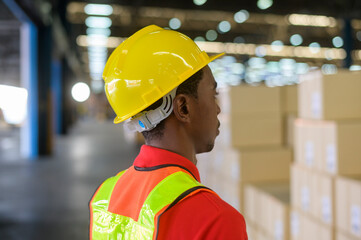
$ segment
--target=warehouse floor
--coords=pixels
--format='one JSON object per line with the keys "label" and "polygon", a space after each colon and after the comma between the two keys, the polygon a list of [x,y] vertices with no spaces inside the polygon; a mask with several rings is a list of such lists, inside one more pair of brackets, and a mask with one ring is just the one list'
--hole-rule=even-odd
{"label": "warehouse floor", "polygon": [[88,203],[92,195],[101,182],[106,178],[131,165],[134,158],[138,154],[139,147],[125,141],[122,131],[122,126],[115,125],[110,122],[100,123],[93,121],[88,121],[75,125],[68,136],[55,138],[54,155],[51,157],[45,157],[34,161],[15,159],[7,160],[3,155],[0,159],[0,240],[41,240],[45,239],[58,240],[70,239],[75,240],[88,238],[88,224],[89,218]]}

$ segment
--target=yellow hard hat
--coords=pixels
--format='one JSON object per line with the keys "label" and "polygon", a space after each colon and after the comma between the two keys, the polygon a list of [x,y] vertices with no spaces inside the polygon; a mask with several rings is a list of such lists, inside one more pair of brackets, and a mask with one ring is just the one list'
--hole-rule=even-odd
{"label": "yellow hard hat", "polygon": [[132,117],[145,109],[170,92],[191,76],[204,67],[210,62],[222,55],[223,53],[210,58],[205,52],[200,50],[193,40],[181,33],[171,30],[166,30],[154,25],[150,25],[138,31],[119,45],[113,52],[106,63],[103,74],[103,78],[105,82],[105,91],[109,102],[117,116],[114,120],[116,124]]}

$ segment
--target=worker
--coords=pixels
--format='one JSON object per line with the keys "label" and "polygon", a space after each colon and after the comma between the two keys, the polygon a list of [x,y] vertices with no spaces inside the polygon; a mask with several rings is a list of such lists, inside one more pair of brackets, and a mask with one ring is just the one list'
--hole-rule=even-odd
{"label": "worker", "polygon": [[247,240],[245,220],[239,212],[220,198],[215,192],[201,184],[199,173],[196,166],[197,162],[196,154],[212,151],[220,125],[217,115],[221,112],[216,100],[217,84],[208,65],[213,60],[221,56],[221,54],[210,58],[206,53],[200,50],[193,40],[177,31],[167,30],[154,25],[150,25],[140,30],[119,45],[110,56],[104,69],[105,92],[109,102],[116,114],[115,123],[123,122],[128,130],[142,132],[145,142],[131,167],[108,179],[99,187],[90,202],[90,239],[159,239],[183,240],[198,239],[234,239]]}

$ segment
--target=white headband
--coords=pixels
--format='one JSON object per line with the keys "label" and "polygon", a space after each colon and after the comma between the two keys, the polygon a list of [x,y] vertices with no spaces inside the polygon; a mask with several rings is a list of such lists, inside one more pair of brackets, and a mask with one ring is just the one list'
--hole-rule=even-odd
{"label": "white headband", "polygon": [[144,111],[134,116],[128,120],[124,123],[124,127],[129,131],[134,132],[138,131],[139,132],[148,131],[154,129],[160,122],[166,118],[172,113],[173,107],[173,101],[175,97],[177,88],[175,88],[169,93],[163,97],[163,101],[160,107],[157,108],[153,110],[148,111]]}

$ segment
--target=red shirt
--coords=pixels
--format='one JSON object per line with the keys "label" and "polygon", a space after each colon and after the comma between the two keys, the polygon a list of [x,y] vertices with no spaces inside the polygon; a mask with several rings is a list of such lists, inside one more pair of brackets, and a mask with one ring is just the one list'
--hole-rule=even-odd
{"label": "red shirt", "polygon": [[[247,240],[246,225],[243,216],[235,209],[216,195],[209,192],[201,191],[178,203],[163,214],[160,218],[159,225],[158,240],[166,239],[177,240],[223,239],[232,240],[232,239],[243,240]],[[175,153],[166,150],[144,145],[143,145],[139,154],[134,162],[134,166],[138,167],[147,168],[167,164],[173,164],[178,165],[186,169],[200,182],[200,177],[197,167],[189,160]],[[161,227],[166,225],[168,227]]]}

